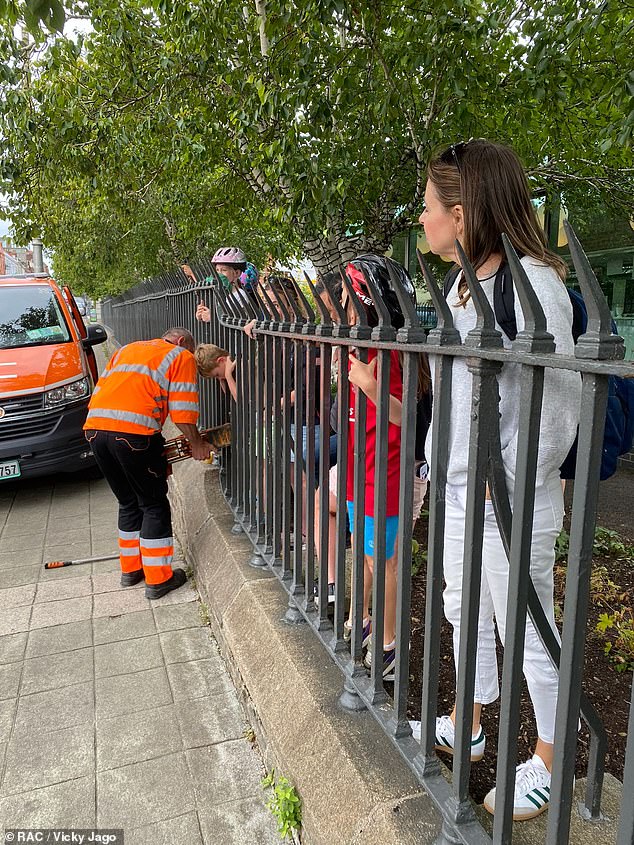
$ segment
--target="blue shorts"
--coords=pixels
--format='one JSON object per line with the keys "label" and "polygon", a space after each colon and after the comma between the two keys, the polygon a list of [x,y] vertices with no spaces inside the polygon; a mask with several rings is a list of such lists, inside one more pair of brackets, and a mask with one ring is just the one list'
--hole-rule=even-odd
{"label": "blue shorts", "polygon": [[[386,549],[386,559],[390,558],[394,555],[398,528],[398,515],[386,517],[385,533]],[[373,557],[375,553],[374,544],[374,517],[365,515],[364,528],[364,554]],[[352,532],[354,523],[354,503],[350,501],[346,502],[350,527]]]}

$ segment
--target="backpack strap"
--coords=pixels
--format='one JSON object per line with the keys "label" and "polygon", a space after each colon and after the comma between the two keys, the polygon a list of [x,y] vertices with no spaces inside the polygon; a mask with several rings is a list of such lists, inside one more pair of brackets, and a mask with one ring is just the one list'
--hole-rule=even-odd
{"label": "backpack strap", "polygon": [[457,278],[461,271],[461,267],[459,265],[455,265],[448,270],[443,281],[443,292],[445,299],[446,299]]}
{"label": "backpack strap", "polygon": [[517,333],[517,326],[514,307],[514,293],[512,276],[508,262],[504,261],[500,266],[496,275],[494,283],[493,299],[495,317],[501,329],[511,341],[515,340]]}

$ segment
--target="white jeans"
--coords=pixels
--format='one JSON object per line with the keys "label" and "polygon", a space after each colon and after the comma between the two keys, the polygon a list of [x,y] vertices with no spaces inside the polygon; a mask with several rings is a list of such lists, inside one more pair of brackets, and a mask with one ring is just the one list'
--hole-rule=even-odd
{"label": "white jeans", "polygon": [[[503,547],[491,502],[487,501],[485,507],[482,572],[474,700],[482,704],[494,702],[499,693],[494,624],[495,617],[500,637],[504,643],[508,581],[508,561]],[[563,494],[559,477],[555,475],[536,490],[532,540],[531,577],[547,618],[559,639],[554,619],[553,574],[555,542],[563,523]],[[449,485],[446,489],[446,515],[444,572],[446,587],[444,591],[444,608],[446,617],[453,627],[454,655],[456,667],[459,648],[465,519],[466,487]],[[553,743],[558,686],[558,675],[529,617],[527,621],[523,669],[535,713],[539,738],[548,743]]]}

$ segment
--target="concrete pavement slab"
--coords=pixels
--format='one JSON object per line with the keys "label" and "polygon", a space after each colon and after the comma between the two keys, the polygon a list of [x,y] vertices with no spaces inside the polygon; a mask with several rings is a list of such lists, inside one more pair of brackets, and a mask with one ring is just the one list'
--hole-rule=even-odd
{"label": "concrete pavement slab", "polygon": [[198,603],[183,603],[170,606],[163,606],[154,608],[154,614],[157,630],[163,632],[187,628],[199,628],[201,625],[201,618]]}
{"label": "concrete pavement slab", "polygon": [[88,775],[94,771],[94,726],[89,723],[51,732],[40,729],[27,736],[14,737],[9,743],[6,754],[4,776],[0,790],[0,797],[22,792]]}
{"label": "concrete pavement slab", "polygon": [[17,702],[17,698],[8,698],[8,699],[0,701],[0,742],[5,743],[9,740],[15,714]]}
{"label": "concrete pavement slab", "polygon": [[[107,573],[116,572],[119,576],[121,571],[118,558],[114,560],[105,560],[94,562],[92,565],[92,575],[99,575]],[[93,555],[110,554],[113,550],[111,545],[100,547],[93,545]]]}
{"label": "concrete pavement slab", "polygon": [[219,656],[206,659],[167,665],[167,670],[174,700],[176,702],[192,700],[209,696],[220,695],[234,689],[222,660]]}
{"label": "concrete pavement slab", "polygon": [[94,676],[93,649],[89,647],[55,654],[53,659],[48,655],[27,659],[24,663],[21,692],[26,695],[90,681]]}
{"label": "concrete pavement slab", "polygon": [[50,627],[65,623],[74,622],[90,619],[92,611],[92,599],[89,595],[62,600],[38,603],[34,604],[31,622],[31,629]]}
{"label": "concrete pavement slab", "polygon": [[43,552],[42,548],[34,548],[24,549],[17,551],[10,551],[5,548],[4,541],[0,545],[0,571],[15,568],[21,569],[31,566],[38,566],[42,564]]}
{"label": "concrete pavement slab", "polygon": [[10,663],[22,660],[24,656],[28,637],[28,633],[25,631],[14,634],[5,635],[0,637],[0,664]]}
{"label": "concrete pavement slab", "polygon": [[69,828],[93,828],[96,823],[94,774],[51,786],[30,791],[4,799],[0,799],[0,823],[7,828],[17,827],[26,828],[60,827]]}
{"label": "concrete pavement slab", "polygon": [[90,596],[92,592],[92,586],[90,576],[86,574],[71,579],[39,581],[35,601],[38,602],[47,602],[86,596]]}
{"label": "concrete pavement slab", "polygon": [[93,600],[94,607],[93,612],[93,617],[114,616],[130,613],[136,611],[147,610],[149,606],[149,602],[145,597],[143,589],[136,589],[132,588],[125,591],[113,592],[105,593],[94,595]]}
{"label": "concrete pavement slab", "polygon": [[156,668],[163,665],[163,658],[157,634],[143,638],[131,639],[95,646],[95,678],[103,678],[139,672],[145,670]]}
{"label": "concrete pavement slab", "polygon": [[41,565],[35,566],[23,566],[12,568],[0,568],[0,589],[37,583],[42,569]]}
{"label": "concrete pavement slab", "polygon": [[164,666],[132,674],[104,678],[96,680],[96,705],[98,718],[106,718],[154,708],[173,703],[171,692],[166,672]]}
{"label": "concrete pavement slab", "polygon": [[[54,583],[78,578],[85,577],[91,565],[80,566],[82,565],[73,565],[57,569],[47,570],[42,566],[40,572],[39,583]],[[56,559],[73,559],[50,555],[47,549],[45,560],[50,561]]]}
{"label": "concrete pavement slab", "polygon": [[111,617],[107,616],[92,619],[94,642],[95,646],[107,643],[152,635],[156,633],[155,621],[151,610],[143,610]]}
{"label": "concrete pavement slab", "polygon": [[26,584],[19,586],[11,587],[0,590],[0,607],[7,608],[29,605],[33,602],[36,588],[36,584]]}
{"label": "concrete pavement slab", "polygon": [[26,651],[26,657],[31,658],[56,654],[89,647],[92,645],[92,626],[89,619],[77,622],[29,631]]}
{"label": "concrete pavement slab", "polygon": [[235,692],[231,691],[211,698],[202,698],[188,702],[187,707],[180,709],[178,713],[178,719],[185,748],[189,749],[203,747],[230,740],[243,738],[246,726],[244,713],[235,696]]}
{"label": "concrete pavement slab", "polygon": [[87,723],[93,724],[95,718],[94,689],[94,681],[28,695],[21,695],[18,702],[14,731],[15,735],[29,735],[43,724],[52,731]]}
{"label": "concrete pavement slab", "polygon": [[[92,590],[95,594],[100,593],[120,591],[122,589],[120,584],[121,574],[117,560],[117,569],[100,574],[96,574],[92,576]],[[134,586],[125,588],[127,592],[135,590],[144,589],[145,585],[144,582]]]}
{"label": "concrete pavement slab", "polygon": [[[203,845],[197,813],[190,813],[172,819],[125,832],[126,845],[182,845],[186,843],[190,845]],[[221,845],[221,840],[216,840],[215,845]]]}
{"label": "concrete pavement slab", "polygon": [[20,684],[20,679],[22,674],[23,664],[20,662],[5,664],[0,666],[0,700],[7,699],[17,696]]}
{"label": "concrete pavement slab", "polygon": [[260,780],[265,775],[261,760],[256,752],[244,738],[210,746],[186,751],[187,759],[195,786],[198,807],[210,807],[249,797],[261,796]]}
{"label": "concrete pavement slab", "polygon": [[97,773],[98,825],[104,827],[136,828],[185,814],[195,810],[194,789],[183,753],[175,753],[160,758]]}
{"label": "concrete pavement slab", "polygon": [[160,635],[161,644],[165,658],[167,664],[183,662],[207,658],[217,653],[215,645],[207,628],[200,627],[162,633]]}
{"label": "concrete pavement slab", "polygon": [[0,636],[26,631],[28,632],[31,615],[32,606],[21,606],[4,610],[0,616]]}
{"label": "concrete pavement slab", "polygon": [[176,709],[173,704],[146,711],[99,720],[96,727],[97,770],[102,771],[165,756],[183,750]]}
{"label": "concrete pavement slab", "polygon": [[217,807],[201,808],[198,813],[205,845],[245,845],[280,845],[280,837],[277,833],[269,811],[264,804],[264,791],[260,795],[238,801],[225,803]]}
{"label": "concrete pavement slab", "polygon": [[42,550],[44,543],[44,533],[34,532],[32,526],[30,530],[18,535],[2,537],[2,548],[4,555],[12,552],[21,553],[27,550]]}

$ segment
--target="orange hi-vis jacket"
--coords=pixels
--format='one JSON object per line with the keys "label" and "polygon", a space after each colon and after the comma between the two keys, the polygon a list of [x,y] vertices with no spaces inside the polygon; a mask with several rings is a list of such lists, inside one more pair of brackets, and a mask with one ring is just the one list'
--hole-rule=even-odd
{"label": "orange hi-vis jacket", "polygon": [[84,428],[149,435],[159,432],[169,414],[174,423],[196,424],[198,419],[198,403],[197,370],[193,353],[162,339],[134,342],[122,347],[112,356],[98,382],[91,398]]}

